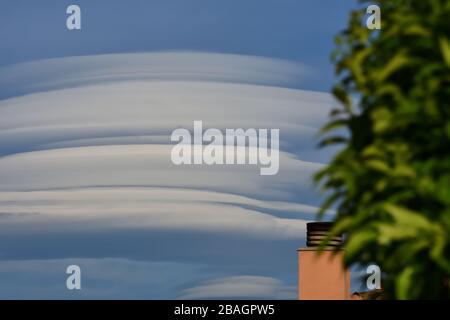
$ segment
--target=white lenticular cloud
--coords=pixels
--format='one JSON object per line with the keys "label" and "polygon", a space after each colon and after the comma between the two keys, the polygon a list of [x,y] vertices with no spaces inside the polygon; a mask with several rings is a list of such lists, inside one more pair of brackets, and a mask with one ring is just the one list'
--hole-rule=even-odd
{"label": "white lenticular cloud", "polygon": [[[146,188],[147,198],[157,187],[185,190],[203,190],[222,194],[277,201],[279,207],[301,205],[296,198],[312,199],[311,175],[322,166],[310,157],[315,147],[311,141],[332,101],[326,94],[274,86],[287,83],[305,70],[301,66],[279,60],[247,56],[195,53],[158,53],[154,54],[129,54],[53,59],[21,64],[6,68],[2,74],[5,90],[14,86],[32,93],[0,101],[0,178],[0,211],[10,215],[33,211],[35,215],[21,215],[17,222],[24,220],[31,225],[42,221],[84,219],[97,221],[90,226],[114,227],[138,225],[153,228],[228,230],[266,234],[281,237],[302,234],[303,220],[281,218],[247,208],[238,200],[233,208],[216,203],[202,204],[200,198],[180,205],[161,197],[158,202],[143,202],[125,207],[131,188]],[[178,127],[191,128],[196,119],[202,120],[205,127],[225,128],[280,128],[280,171],[273,177],[260,177],[256,165],[219,165],[174,166],[170,158],[170,133]],[[50,206],[32,206],[22,198],[14,201],[14,206],[7,205],[12,192],[28,195],[31,190],[37,203],[42,190],[64,190],[64,199],[53,198]],[[64,201],[65,197],[84,189],[86,193],[67,209]],[[28,82],[37,72],[41,80]],[[108,201],[100,201],[100,195],[109,197]],[[15,221],[2,218],[0,224]],[[302,149],[304,154],[291,151]],[[6,84],[5,76],[12,80]],[[85,194],[91,194],[90,202]],[[96,187],[104,188],[100,193]],[[316,207],[311,201],[307,205]]]}
{"label": "white lenticular cloud", "polygon": [[[63,246],[81,234],[101,232],[102,237],[114,239],[116,247],[112,251],[117,258],[132,259],[129,247],[120,243],[121,239],[130,239],[120,231],[131,233],[138,229],[157,239],[161,234],[204,233],[227,235],[234,241],[245,240],[248,247],[255,248],[254,239],[264,239],[272,243],[266,250],[277,256],[283,245],[290,244],[288,249],[295,257],[295,247],[303,241],[306,221],[314,219],[319,199],[312,188],[312,175],[326,162],[327,154],[317,151],[315,137],[334,101],[325,93],[298,90],[294,86],[305,79],[311,71],[305,66],[274,59],[235,55],[183,52],[163,52],[150,54],[118,54],[42,60],[0,68],[0,237],[26,238],[37,234],[44,235],[33,240],[33,248],[44,250],[49,240],[44,236],[56,234],[58,245],[52,249],[61,251],[52,255],[59,259],[74,258]],[[271,128],[279,129],[280,149],[279,172],[272,176],[261,176],[256,165],[203,165],[175,166],[171,160],[171,133],[178,128],[191,129],[195,120],[201,120],[205,129]],[[222,278],[183,290],[184,298],[218,297],[293,297],[291,287],[272,277],[240,276],[239,270],[218,272]],[[7,245],[0,240],[0,256],[28,259],[36,253],[27,250],[27,244]],[[88,248],[72,248],[79,258],[106,257],[101,248],[94,243]],[[162,256],[171,261],[180,257],[149,248],[143,259]],[[233,256],[237,264],[253,253],[237,247]],[[203,252],[215,252],[209,241],[202,241]],[[175,245],[187,247],[182,252],[191,250],[189,239]],[[231,258],[222,268],[234,268]],[[256,275],[261,265],[256,264],[253,269]]]}
{"label": "white lenticular cloud", "polygon": [[137,80],[154,81],[170,80],[244,83],[286,86],[305,80],[313,71],[306,66],[297,63],[271,58],[230,54],[189,52],[158,52],[160,53],[111,54],[58,58],[28,62],[10,66],[0,67],[0,81],[1,95],[12,96],[38,91],[45,91],[112,81],[125,82]]}
{"label": "white lenticular cloud", "polygon": [[205,282],[201,285],[183,290],[180,299],[201,299],[240,298],[248,298],[250,297],[280,299],[294,299],[296,295],[296,287],[286,285],[277,279],[269,277],[255,276],[234,276],[210,280]]}

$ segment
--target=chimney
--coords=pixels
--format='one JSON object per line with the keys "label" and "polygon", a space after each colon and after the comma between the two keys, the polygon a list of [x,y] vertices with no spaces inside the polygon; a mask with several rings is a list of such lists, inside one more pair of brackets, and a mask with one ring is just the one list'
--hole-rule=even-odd
{"label": "chimney", "polygon": [[328,222],[312,222],[307,224],[307,247],[298,249],[298,279],[299,283],[298,290],[298,298],[301,300],[344,300],[349,299],[350,275],[349,271],[343,267],[343,262],[344,250],[340,249],[336,252],[335,251],[342,243],[342,236],[337,236],[332,238],[328,247],[324,248],[322,252],[318,253],[318,247],[322,239],[324,239],[332,227],[332,223]]}

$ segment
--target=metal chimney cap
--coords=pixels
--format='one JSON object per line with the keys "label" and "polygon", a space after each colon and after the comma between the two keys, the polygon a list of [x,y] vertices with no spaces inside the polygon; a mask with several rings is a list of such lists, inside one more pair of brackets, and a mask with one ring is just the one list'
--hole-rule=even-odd
{"label": "metal chimney cap", "polygon": [[307,225],[307,231],[312,231],[316,230],[317,231],[321,230],[323,231],[327,231],[331,230],[332,226],[333,226],[333,222],[309,222],[305,225]]}
{"label": "metal chimney cap", "polygon": [[[307,247],[318,247],[327,236],[333,226],[333,222],[308,222],[307,225]],[[338,235],[331,238],[328,243],[327,247],[337,247],[341,246],[343,242],[342,235]]]}

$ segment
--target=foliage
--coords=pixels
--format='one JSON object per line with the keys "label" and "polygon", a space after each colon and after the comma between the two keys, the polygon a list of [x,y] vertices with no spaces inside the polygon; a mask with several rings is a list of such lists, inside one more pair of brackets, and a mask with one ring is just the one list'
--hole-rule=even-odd
{"label": "foliage", "polygon": [[[402,299],[450,298],[449,280],[450,276],[450,0],[373,0],[368,3],[362,1],[365,9],[353,11],[347,28],[336,37],[337,49],[333,54],[338,80],[332,91],[340,106],[331,112],[329,123],[322,130],[322,146],[339,144],[343,146],[329,165],[315,175],[316,180],[327,196],[320,213],[333,206],[337,212],[332,235],[343,232],[348,235],[345,241],[347,266],[357,263],[377,263],[384,274],[383,287],[388,297]],[[365,24],[366,15],[365,8],[372,3],[381,7],[381,30],[369,30]]]}

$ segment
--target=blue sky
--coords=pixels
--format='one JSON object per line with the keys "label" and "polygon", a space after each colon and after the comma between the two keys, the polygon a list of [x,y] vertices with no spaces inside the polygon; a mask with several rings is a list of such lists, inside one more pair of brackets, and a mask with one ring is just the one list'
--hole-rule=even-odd
{"label": "blue sky", "polygon": [[[185,0],[163,1],[18,1],[1,3],[0,19],[0,298],[127,298],[150,299],[183,298],[296,298],[296,249],[304,245],[305,222],[313,219],[320,201],[311,184],[311,175],[329,159],[331,150],[317,150],[315,134],[323,123],[334,102],[328,93],[333,77],[333,67],[329,60],[334,35],[345,26],[353,1],[301,1],[297,0],[237,1]],[[170,133],[178,127],[192,128],[193,120],[203,120],[205,126],[219,128],[280,128],[280,173],[271,177],[263,177],[252,167],[174,167],[170,160]],[[65,266],[78,263],[82,270],[82,290],[75,292],[65,289]],[[74,2],[82,9],[82,31],[67,31],[65,8]]]}
{"label": "blue sky", "polygon": [[[1,28],[0,35],[2,46],[0,53],[0,65],[47,58],[108,53],[140,52],[170,50],[189,50],[266,56],[297,61],[314,67],[320,76],[303,85],[302,89],[328,90],[332,82],[333,68],[329,60],[330,53],[334,46],[333,36],[346,25],[349,10],[355,6],[355,1],[315,0],[249,0],[245,1],[233,0],[196,0],[192,1],[176,0],[169,1],[153,0],[108,1],[104,0],[57,1],[51,0],[34,1],[18,0],[2,2],[0,13]],[[65,9],[72,3],[78,4],[82,9],[82,32],[69,32],[65,27]]]}

